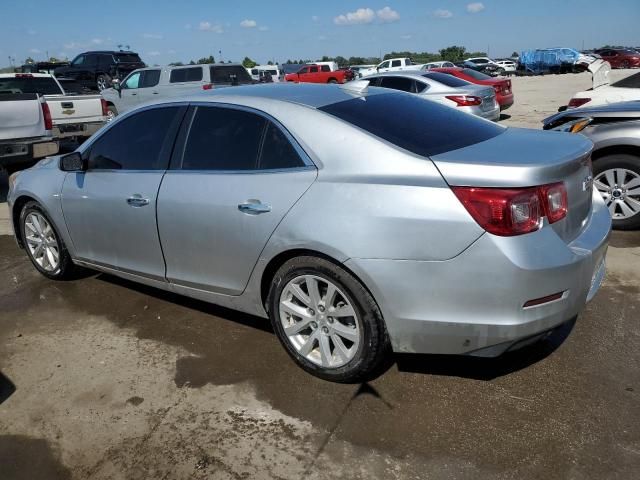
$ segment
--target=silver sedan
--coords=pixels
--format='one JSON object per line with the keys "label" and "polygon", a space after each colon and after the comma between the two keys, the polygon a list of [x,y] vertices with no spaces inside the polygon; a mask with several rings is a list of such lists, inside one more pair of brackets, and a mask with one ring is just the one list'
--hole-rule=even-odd
{"label": "silver sedan", "polygon": [[413,93],[422,98],[434,101],[483,118],[494,121],[498,120],[500,116],[500,107],[497,101],[495,90],[491,87],[474,84],[462,79],[440,72],[431,72],[422,70],[389,72],[363,77],[363,81],[368,80],[370,85]]}
{"label": "silver sedan", "polygon": [[48,159],[10,178],[9,202],[16,238],[38,271],[54,281],[70,276],[78,265],[267,318],[287,352],[302,368],[324,379],[341,382],[359,382],[377,372],[390,351],[494,356],[528,343],[578,315],[599,288],[603,276],[611,219],[601,197],[593,191],[590,165],[591,141],[565,133],[509,129],[411,95],[380,88],[300,84],[243,87],[140,107],[116,119],[73,153]]}

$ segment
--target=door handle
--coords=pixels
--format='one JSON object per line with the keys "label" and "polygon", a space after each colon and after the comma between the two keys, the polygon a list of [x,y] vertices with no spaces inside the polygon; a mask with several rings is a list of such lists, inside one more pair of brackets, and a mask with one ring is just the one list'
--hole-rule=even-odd
{"label": "door handle", "polygon": [[152,94],[156,95],[160,93],[158,92],[152,92]]}
{"label": "door handle", "polygon": [[138,194],[136,194],[131,197],[127,198],[127,203],[131,206],[136,207],[140,207],[149,205],[150,201],[146,198],[142,198],[142,196]]}
{"label": "door handle", "polygon": [[272,210],[271,206],[266,204],[262,204],[259,200],[253,200],[253,199],[238,205],[238,210],[243,213],[251,215],[257,215],[270,212]]}

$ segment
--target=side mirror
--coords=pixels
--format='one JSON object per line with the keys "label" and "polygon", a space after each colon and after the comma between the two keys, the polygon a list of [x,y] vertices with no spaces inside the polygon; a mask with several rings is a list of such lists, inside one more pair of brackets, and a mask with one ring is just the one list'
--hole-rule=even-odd
{"label": "side mirror", "polygon": [[77,152],[73,152],[68,154],[61,157],[59,166],[60,170],[67,172],[81,172],[87,170],[87,165],[82,157],[81,153]]}
{"label": "side mirror", "polygon": [[120,81],[119,79],[112,79],[111,82],[111,86],[116,90],[120,90],[121,86]]}

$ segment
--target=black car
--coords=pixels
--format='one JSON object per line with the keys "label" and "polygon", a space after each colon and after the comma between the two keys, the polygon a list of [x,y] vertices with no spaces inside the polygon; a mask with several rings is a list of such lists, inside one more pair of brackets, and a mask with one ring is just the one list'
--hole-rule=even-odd
{"label": "black car", "polygon": [[92,51],[79,54],[68,66],[57,68],[53,74],[57,77],[61,77],[73,79],[80,85],[89,89],[101,91],[111,86],[111,81],[114,79],[122,80],[132,71],[146,66],[137,53],[126,51]]}

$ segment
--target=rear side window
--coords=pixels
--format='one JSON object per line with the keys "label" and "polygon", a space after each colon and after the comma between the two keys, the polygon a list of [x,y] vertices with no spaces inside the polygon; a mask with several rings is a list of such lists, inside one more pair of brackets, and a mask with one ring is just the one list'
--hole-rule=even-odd
{"label": "rear side window", "polygon": [[141,87],[146,88],[157,86],[159,82],[161,71],[159,70],[148,70],[144,72]]}
{"label": "rear side window", "polygon": [[212,83],[229,83],[233,85],[250,84],[252,83],[252,79],[244,67],[237,65],[222,66],[222,65],[210,66],[210,75]]}
{"label": "rear side window", "polygon": [[191,68],[185,68],[175,69],[171,71],[170,78],[170,83],[175,83],[190,82],[201,81],[203,77],[202,72],[202,67],[195,67]]}
{"label": "rear side window", "polygon": [[390,66],[395,67],[400,67],[401,65],[401,61],[399,60],[394,60],[393,62],[392,60],[392,65]]}
{"label": "rear side window", "polygon": [[403,77],[382,77],[381,86],[385,88],[389,88],[406,92],[412,92],[413,84],[413,80]]}
{"label": "rear side window", "polygon": [[321,67],[321,71],[324,72],[329,72],[331,71],[330,66],[326,65],[322,65]]}
{"label": "rear side window", "polygon": [[339,118],[399,147],[421,156],[430,156],[461,148],[487,140],[504,132],[505,128],[437,103],[424,101],[411,96],[395,93],[386,93],[348,100],[321,107],[320,110]]}
{"label": "rear side window", "polygon": [[137,54],[133,53],[114,53],[113,57],[117,63],[143,63],[139,56]]}
{"label": "rear side window", "polygon": [[94,170],[112,169],[121,170],[162,170],[167,168],[168,156],[161,154],[163,146],[171,135],[170,130],[177,119],[178,106],[146,110],[131,116],[117,123],[107,131],[91,146],[89,160],[89,169]]}
{"label": "rear side window", "polygon": [[304,163],[292,145],[282,131],[271,122],[269,122],[265,134],[259,164],[259,169],[279,169],[303,167]]}
{"label": "rear side window", "polygon": [[311,67],[310,68],[310,73],[316,73],[318,72],[318,68],[317,66],[313,66]]}
{"label": "rear side window", "polygon": [[451,87],[464,87],[469,85],[469,82],[458,78],[454,76],[439,72],[431,72],[423,74],[423,77],[430,79]]}
{"label": "rear side window", "polygon": [[259,149],[266,123],[266,119],[258,115],[241,110],[216,107],[198,107],[195,113],[188,136],[183,156],[182,169],[191,170],[250,170],[256,168]]}

